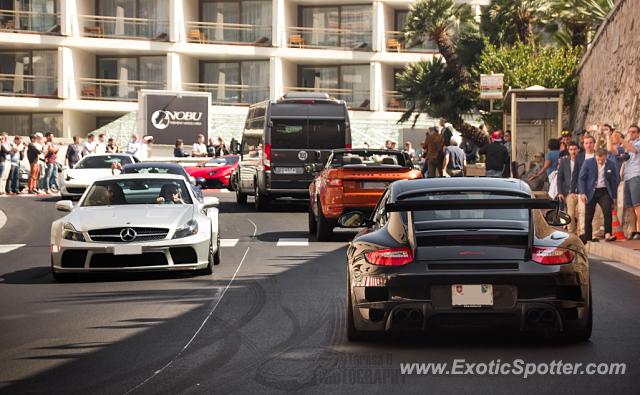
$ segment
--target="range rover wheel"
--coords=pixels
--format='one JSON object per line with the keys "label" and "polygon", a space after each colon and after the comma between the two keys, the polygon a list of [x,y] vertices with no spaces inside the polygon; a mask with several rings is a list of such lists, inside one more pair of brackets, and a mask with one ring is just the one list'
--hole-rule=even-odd
{"label": "range rover wheel", "polygon": [[316,220],[315,215],[313,212],[312,205],[314,203],[310,203],[309,206],[308,220],[308,224],[309,234],[314,235],[316,234],[317,230],[317,224]]}
{"label": "range rover wheel", "polygon": [[317,224],[316,229],[316,237],[318,241],[330,241],[332,237],[333,233],[333,227],[325,217],[324,217],[320,203],[318,202],[317,208],[318,214],[316,220]]}

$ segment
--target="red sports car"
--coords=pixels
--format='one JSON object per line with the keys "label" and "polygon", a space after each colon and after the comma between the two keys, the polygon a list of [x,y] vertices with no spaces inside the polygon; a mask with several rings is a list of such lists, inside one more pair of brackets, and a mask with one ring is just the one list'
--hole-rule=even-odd
{"label": "red sports car", "polygon": [[196,179],[196,184],[200,186],[204,189],[211,188],[229,188],[230,184],[230,180],[232,175],[238,166],[239,160],[239,155],[225,155],[217,158],[212,158],[195,166],[189,167],[185,167],[185,170]]}

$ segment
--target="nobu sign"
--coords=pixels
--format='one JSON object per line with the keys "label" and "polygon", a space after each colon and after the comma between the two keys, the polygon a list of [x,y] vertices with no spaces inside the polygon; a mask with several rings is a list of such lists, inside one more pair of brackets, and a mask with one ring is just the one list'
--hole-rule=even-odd
{"label": "nobu sign", "polygon": [[209,107],[210,97],[202,94],[193,94],[185,92],[179,94],[166,92],[159,93],[146,92],[143,97],[146,133],[153,136],[156,144],[174,144],[176,139],[182,138],[188,145],[195,141],[198,134],[208,135],[209,123]]}

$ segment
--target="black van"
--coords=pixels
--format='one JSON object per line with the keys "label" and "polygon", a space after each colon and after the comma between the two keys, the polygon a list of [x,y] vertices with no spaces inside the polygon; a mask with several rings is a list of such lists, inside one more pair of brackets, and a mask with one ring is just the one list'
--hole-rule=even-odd
{"label": "black van", "polygon": [[241,157],[237,172],[236,198],[238,203],[246,204],[248,195],[254,195],[256,209],[261,210],[265,208],[271,198],[290,197],[308,198],[308,187],[315,174],[326,160],[333,149],[344,148],[351,148],[351,134],[347,107],[345,102],[333,99],[323,93],[288,93],[276,102],[266,101],[251,106],[246,119],[241,145]]}

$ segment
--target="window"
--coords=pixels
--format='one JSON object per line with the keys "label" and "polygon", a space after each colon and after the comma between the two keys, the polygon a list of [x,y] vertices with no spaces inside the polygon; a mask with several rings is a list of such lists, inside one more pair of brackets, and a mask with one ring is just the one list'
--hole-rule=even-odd
{"label": "window", "polygon": [[62,134],[62,114],[58,113],[44,113],[22,114],[12,114],[0,113],[0,125],[2,125],[2,129],[11,135],[18,135],[27,136],[32,134],[35,132],[42,132],[43,134],[47,132],[53,132],[55,137],[60,137]]}
{"label": "window", "polygon": [[57,63],[58,65],[57,51],[47,50],[39,51],[0,52],[0,74],[6,74],[7,76],[0,79],[0,94],[6,92],[12,95],[24,95],[46,97],[57,96]]}
{"label": "window", "polygon": [[302,119],[294,119],[290,120],[284,119],[273,120],[274,125],[271,130],[271,144],[273,148],[297,148],[308,147],[308,142],[307,121]]}
{"label": "window", "polygon": [[248,61],[246,62],[201,62],[200,71],[200,79],[201,83],[216,85],[215,87],[207,88],[212,94],[212,101],[218,103],[234,103],[253,104],[268,99],[269,95],[269,61]]}
{"label": "window", "polygon": [[192,204],[189,190],[183,181],[179,180],[161,179],[131,179],[116,181],[99,181],[93,184],[83,202],[82,206],[96,206],[119,205],[142,204]]}
{"label": "window", "polygon": [[[330,94],[338,99],[346,101],[351,108],[365,109],[369,109],[370,105],[370,65],[345,65],[343,66],[326,66],[322,67],[310,66],[301,66],[299,70],[299,86],[305,88],[313,88],[319,91],[328,90]],[[346,91],[339,91],[330,92],[339,89]]]}
{"label": "window", "polygon": [[246,155],[250,158],[258,158],[262,149],[262,135],[247,135],[245,134],[242,139],[242,154]]}
{"label": "window", "polygon": [[143,81],[148,83],[143,88],[154,89],[159,89],[163,88],[166,80],[166,56],[120,57],[101,57],[97,57],[97,76],[101,79],[114,80],[114,83],[105,83],[100,86],[101,90],[101,96],[106,97],[136,99],[139,87],[128,81]]}
{"label": "window", "polygon": [[145,19],[149,21],[138,21],[135,23],[120,19],[113,23],[104,23],[103,26],[105,36],[145,37],[150,38],[159,38],[167,35],[169,31],[169,0],[98,0],[97,7],[97,11],[98,15],[122,18],[136,18]]}
{"label": "window", "polygon": [[[305,43],[313,47],[341,47],[355,49],[367,49],[371,47],[372,18],[372,5],[350,5],[348,6],[319,6],[301,7],[300,13],[301,27],[312,28],[310,32],[304,32]],[[345,29],[342,32],[336,29]]]}
{"label": "window", "polygon": [[[206,29],[206,33],[209,39],[213,41],[230,42],[252,42],[264,45],[269,45],[271,41],[272,11],[272,2],[268,0],[228,1],[210,1],[206,0],[201,3],[200,16],[200,21],[218,24],[214,27]],[[248,29],[222,25],[227,24],[235,25],[239,24],[248,25],[252,25],[255,27]]]}

